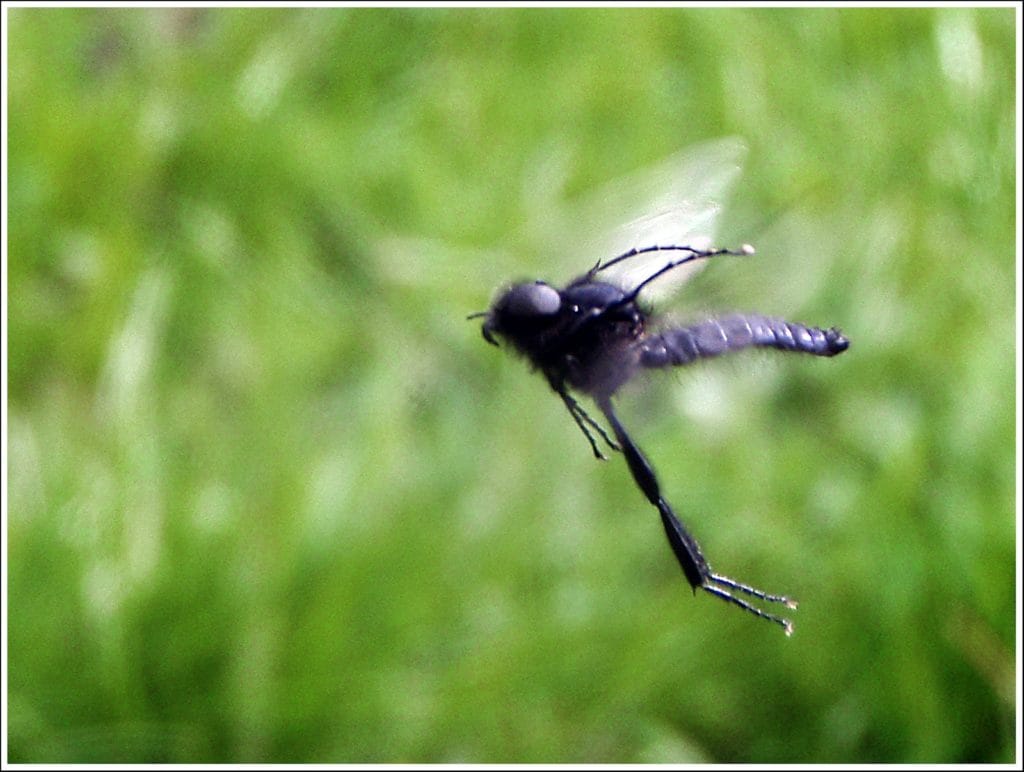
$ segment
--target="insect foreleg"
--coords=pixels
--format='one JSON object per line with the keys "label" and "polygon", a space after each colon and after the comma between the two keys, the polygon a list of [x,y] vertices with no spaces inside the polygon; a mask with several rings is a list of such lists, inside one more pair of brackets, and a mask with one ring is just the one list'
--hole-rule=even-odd
{"label": "insect foreleg", "polygon": [[604,263],[599,262],[589,273],[593,274],[619,263],[637,256],[654,252],[667,251],[685,252],[689,254],[685,257],[674,261],[662,271],[696,260],[723,254],[740,255],[746,255],[753,254],[753,247],[746,245],[739,251],[733,251],[726,249],[709,249],[703,250],[688,246],[680,245],[652,245],[647,247],[633,248]]}

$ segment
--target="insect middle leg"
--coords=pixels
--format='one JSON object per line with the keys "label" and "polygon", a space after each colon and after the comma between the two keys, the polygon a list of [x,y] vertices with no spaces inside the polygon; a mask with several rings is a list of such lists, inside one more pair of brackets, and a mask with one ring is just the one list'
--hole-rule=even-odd
{"label": "insect middle leg", "polygon": [[596,458],[600,460],[607,460],[600,450],[590,430],[594,430],[613,452],[622,450],[608,435],[602,426],[590,416],[576,400],[563,388],[553,384],[553,387],[565,404],[570,414],[589,442]]}

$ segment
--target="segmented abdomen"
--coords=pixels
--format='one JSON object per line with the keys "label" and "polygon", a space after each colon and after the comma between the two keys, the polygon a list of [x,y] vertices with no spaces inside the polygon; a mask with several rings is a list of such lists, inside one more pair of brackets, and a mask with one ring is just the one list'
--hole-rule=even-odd
{"label": "segmented abdomen", "polygon": [[646,368],[655,368],[684,365],[699,359],[713,357],[751,347],[764,347],[806,353],[818,356],[832,356],[846,350],[850,344],[837,328],[823,329],[756,315],[742,315],[738,314],[685,327],[672,329],[644,338],[641,344],[640,365]]}

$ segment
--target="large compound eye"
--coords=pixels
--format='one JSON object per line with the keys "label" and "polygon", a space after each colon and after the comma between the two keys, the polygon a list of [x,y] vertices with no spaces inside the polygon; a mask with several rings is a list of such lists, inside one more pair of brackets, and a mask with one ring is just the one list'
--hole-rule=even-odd
{"label": "large compound eye", "polygon": [[561,305],[561,298],[557,290],[541,281],[530,284],[522,284],[512,287],[505,296],[502,302],[505,311],[512,315],[524,317],[547,316],[557,313]]}

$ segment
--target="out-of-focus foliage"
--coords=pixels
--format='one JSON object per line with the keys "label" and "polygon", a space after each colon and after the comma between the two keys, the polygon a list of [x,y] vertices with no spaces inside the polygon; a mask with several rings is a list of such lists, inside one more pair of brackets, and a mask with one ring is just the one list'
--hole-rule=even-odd
{"label": "out-of-focus foliage", "polygon": [[[8,725],[11,762],[1006,762],[1014,760],[1015,680],[1014,359],[1014,13],[1012,9],[489,9],[15,9],[8,12]],[[663,377],[621,398],[676,505],[718,570],[802,599],[793,637],[688,588],[620,458],[600,466],[541,379],[483,341],[464,315],[484,308],[501,281],[531,274],[562,281],[602,256],[562,249],[556,259],[525,248],[523,234],[566,198],[706,138],[741,135],[751,151],[721,229],[725,242],[756,242],[757,258],[718,261],[682,292],[679,309],[755,310],[845,330],[852,350],[833,361],[756,354]]]}

